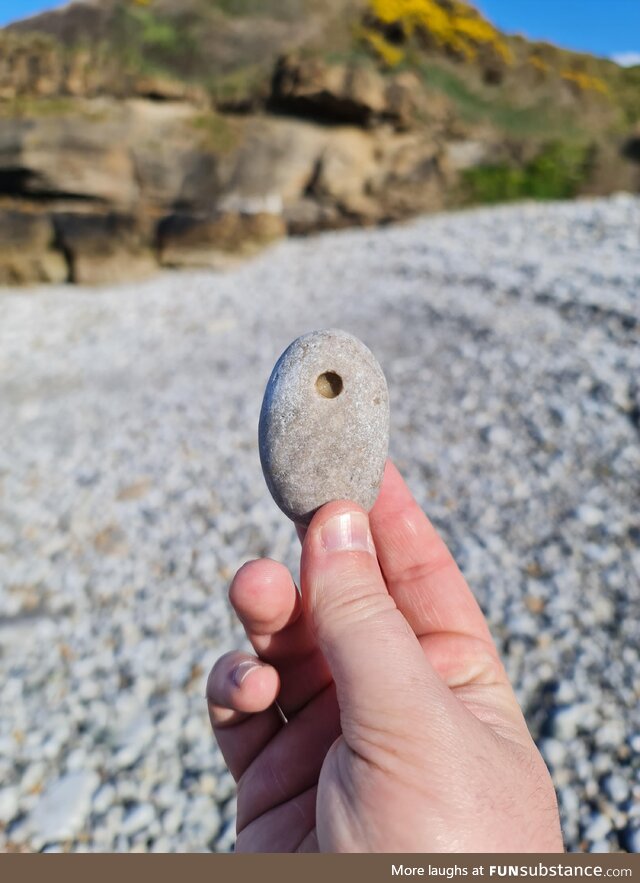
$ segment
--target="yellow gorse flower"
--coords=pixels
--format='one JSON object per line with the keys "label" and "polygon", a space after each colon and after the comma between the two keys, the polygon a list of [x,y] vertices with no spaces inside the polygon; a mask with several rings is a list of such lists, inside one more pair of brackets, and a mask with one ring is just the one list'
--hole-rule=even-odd
{"label": "yellow gorse flower", "polygon": [[507,63],[511,60],[511,53],[508,46],[497,30],[472,7],[457,0],[443,3],[438,0],[369,0],[370,11],[375,19],[382,25],[400,25],[408,38],[419,32],[426,34],[436,43],[444,49],[448,49],[468,59],[475,58],[479,47],[488,47]]}
{"label": "yellow gorse flower", "polygon": [[534,54],[529,57],[529,61],[530,65],[539,71],[544,74],[548,74],[551,70],[550,66],[545,60]]}
{"label": "yellow gorse flower", "polygon": [[605,82],[601,79],[597,77],[581,71],[574,71],[568,70],[561,72],[562,79],[576,86],[582,91],[595,91],[604,94],[608,94],[609,90]]}
{"label": "yellow gorse flower", "polygon": [[362,27],[358,31],[357,36],[366,43],[369,48],[375,53],[383,64],[390,68],[395,67],[403,61],[405,56],[403,50],[399,47],[391,43],[379,32],[371,28]]}

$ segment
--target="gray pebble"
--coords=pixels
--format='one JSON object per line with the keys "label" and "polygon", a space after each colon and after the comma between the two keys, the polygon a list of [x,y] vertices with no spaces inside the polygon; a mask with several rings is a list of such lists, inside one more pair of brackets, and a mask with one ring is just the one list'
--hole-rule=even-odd
{"label": "gray pebble", "polygon": [[302,525],[308,524],[317,509],[331,500],[349,499],[370,510],[380,489],[389,443],[389,400],[385,377],[373,354],[361,341],[344,331],[330,330],[309,333],[295,340],[278,360],[267,385],[260,417],[259,438],[261,461],[266,482],[276,503],[289,518]]}
{"label": "gray pebble", "polygon": [[610,832],[612,827],[611,822],[605,815],[594,813],[584,833],[585,838],[589,841],[595,842],[605,837]]}
{"label": "gray pebble", "polygon": [[21,778],[21,787],[23,794],[39,790],[46,776],[47,768],[42,762],[36,761],[27,770]]}
{"label": "gray pebble", "polygon": [[612,773],[604,781],[603,786],[606,793],[615,804],[622,804],[628,799],[630,791],[627,781],[620,774]]}
{"label": "gray pebble", "polygon": [[584,725],[585,721],[585,707],[579,704],[575,704],[577,705],[562,707],[556,710],[553,719],[553,735],[562,742],[575,737],[580,727]]}
{"label": "gray pebble", "polygon": [[155,809],[149,804],[141,804],[133,807],[128,811],[123,820],[121,829],[121,833],[132,836],[148,828],[156,818]]}
{"label": "gray pebble", "polygon": [[633,825],[628,827],[623,833],[622,838],[621,837],[624,846],[629,853],[640,853],[640,826]]}
{"label": "gray pebble", "polygon": [[17,814],[19,802],[19,793],[17,787],[8,786],[0,789],[0,824],[8,824]]}
{"label": "gray pebble", "polygon": [[603,523],[605,519],[605,514],[599,509],[595,507],[587,505],[581,505],[578,510],[578,516],[583,523],[590,527],[595,527]]}
{"label": "gray pebble", "polygon": [[116,790],[110,783],[106,783],[101,786],[93,797],[92,806],[92,810],[99,815],[105,814],[114,803],[116,796]]}
{"label": "gray pebble", "polygon": [[175,837],[183,824],[184,818],[184,814],[183,810],[176,808],[172,808],[165,813],[162,820],[162,826],[165,833],[170,837]]}
{"label": "gray pebble", "polygon": [[231,852],[233,851],[236,839],[236,823],[235,818],[225,823],[216,841],[216,852]]}
{"label": "gray pebble", "polygon": [[145,710],[135,718],[120,732],[118,740],[118,749],[113,758],[114,765],[119,768],[126,768],[137,762],[142,754],[153,738],[154,734],[153,723],[149,712]]}
{"label": "gray pebble", "polygon": [[565,760],[567,752],[565,744],[557,739],[551,738],[546,738],[539,743],[539,747],[545,761],[552,767],[557,768],[561,767]]}

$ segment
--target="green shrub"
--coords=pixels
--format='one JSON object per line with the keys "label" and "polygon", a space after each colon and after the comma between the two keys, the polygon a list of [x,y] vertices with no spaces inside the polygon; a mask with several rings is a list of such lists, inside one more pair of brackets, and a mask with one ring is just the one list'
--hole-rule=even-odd
{"label": "green shrub", "polygon": [[618,76],[617,90],[621,101],[626,125],[633,125],[640,121],[640,64],[634,67],[620,70]]}
{"label": "green shrub", "polygon": [[547,146],[525,169],[524,188],[526,196],[538,199],[565,199],[575,197],[588,176],[590,169],[590,149],[584,145],[570,144],[555,142]]}
{"label": "green shrub", "polygon": [[171,18],[158,15],[148,8],[121,3],[115,9],[112,24],[112,42],[128,67],[147,72],[155,72],[182,75],[189,75],[198,51],[197,36],[193,33],[189,20],[179,16]]}
{"label": "green shrub", "polygon": [[584,145],[559,142],[553,142],[546,145],[532,161],[520,168],[503,164],[480,167],[468,170],[462,175],[466,200],[472,203],[494,203],[528,199],[549,200],[574,198],[588,177],[590,169],[590,148]]}

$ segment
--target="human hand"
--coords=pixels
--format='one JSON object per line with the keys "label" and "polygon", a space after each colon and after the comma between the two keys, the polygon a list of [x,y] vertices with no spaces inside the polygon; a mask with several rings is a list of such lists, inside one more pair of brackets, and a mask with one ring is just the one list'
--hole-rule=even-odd
{"label": "human hand", "polygon": [[563,850],[556,798],[548,771],[529,733],[479,607],[445,545],[413,499],[395,467],[388,462],[380,496],[369,517],[351,502],[330,503],[316,513],[303,540],[300,595],[285,567],[271,560],[253,561],[239,570],[231,586],[230,599],[258,656],[231,652],[217,661],[206,685],[210,718],[223,754],[238,784],[238,852],[559,852]]}

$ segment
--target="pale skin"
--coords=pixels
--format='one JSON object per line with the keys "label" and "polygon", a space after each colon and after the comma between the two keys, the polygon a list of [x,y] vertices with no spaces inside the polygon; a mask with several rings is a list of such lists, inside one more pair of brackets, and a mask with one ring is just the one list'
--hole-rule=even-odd
{"label": "pale skin", "polygon": [[238,786],[238,852],[563,852],[556,796],[547,769],[532,740],[481,611],[446,546],[414,500],[395,467],[388,462],[380,496],[369,516],[352,502],[332,502],[316,513],[303,539],[300,593],[286,568],[270,559],[250,562],[236,573],[229,596],[256,654],[233,652],[218,660],[208,679],[207,696],[213,730]]}

